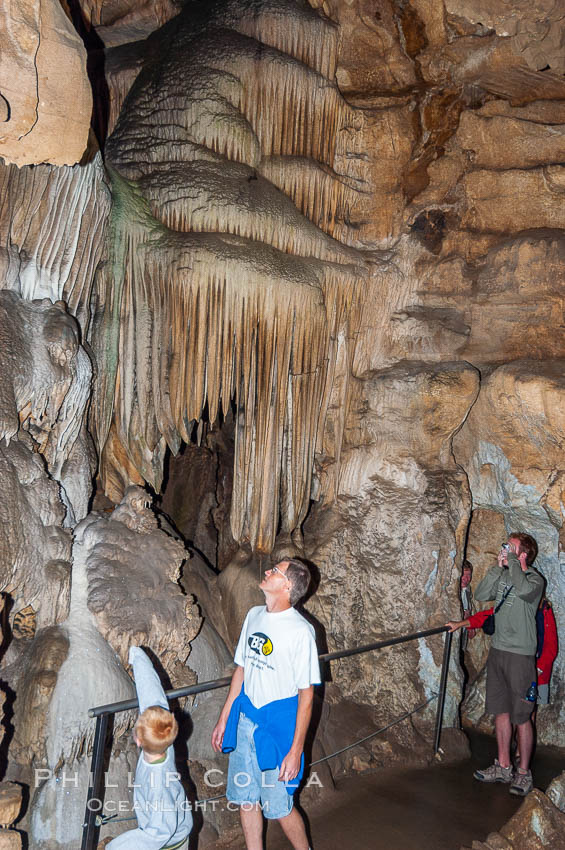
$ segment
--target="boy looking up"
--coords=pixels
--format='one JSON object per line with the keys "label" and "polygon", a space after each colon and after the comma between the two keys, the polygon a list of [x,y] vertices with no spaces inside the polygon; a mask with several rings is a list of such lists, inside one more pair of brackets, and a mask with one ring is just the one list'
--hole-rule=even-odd
{"label": "boy looking up", "polygon": [[176,768],[173,744],[178,732],[178,725],[169,707],[162,685],[147,655],[138,647],[132,646],[129,651],[129,662],[132,666],[139,703],[140,715],[135,725],[133,734],[135,742],[141,750],[136,770],[134,793],[134,807],[139,827],[119,835],[106,845],[106,850],[178,850],[185,845],[192,827],[192,814]]}

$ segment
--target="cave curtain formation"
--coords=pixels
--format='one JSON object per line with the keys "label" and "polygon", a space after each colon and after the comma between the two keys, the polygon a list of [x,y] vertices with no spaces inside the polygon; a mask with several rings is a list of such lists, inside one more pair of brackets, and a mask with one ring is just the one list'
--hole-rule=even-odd
{"label": "cave curtain formation", "polygon": [[93,344],[100,369],[93,411],[103,479],[110,495],[116,497],[121,481],[144,479],[159,492],[166,446],[176,454],[206,410],[210,423],[236,406],[234,489],[230,511],[234,539],[264,553],[271,550],[278,530],[290,533],[301,526],[309,507],[314,452],[324,424],[340,341],[348,351],[355,330],[366,271],[362,254],[346,244],[348,207],[356,193],[355,181],[333,171],[337,135],[352,113],[335,86],[336,27],[304,3],[239,1],[201,5],[196,12],[191,4],[152,38],[146,62],[125,101],[105,149],[113,202],[109,228],[110,260],[100,290]]}

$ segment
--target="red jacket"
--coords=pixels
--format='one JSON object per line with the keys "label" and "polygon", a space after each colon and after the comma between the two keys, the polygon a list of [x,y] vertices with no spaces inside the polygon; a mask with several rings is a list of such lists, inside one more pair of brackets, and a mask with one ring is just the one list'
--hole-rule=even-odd
{"label": "red jacket", "polygon": [[558,643],[556,623],[551,605],[546,599],[542,604],[544,635],[543,644],[539,655],[536,662],[538,670],[538,684],[548,684],[550,680],[553,663],[558,652]]}
{"label": "red jacket", "polygon": [[[546,600],[542,605],[544,629],[544,636],[542,649],[536,663],[538,670],[538,685],[544,684],[548,684],[551,678],[552,666],[558,651],[558,644],[556,623],[551,604]],[[488,616],[494,611],[494,607],[480,611],[469,617],[469,628],[474,629],[480,629]]]}
{"label": "red jacket", "polygon": [[477,629],[481,628],[483,624],[489,615],[493,613],[494,609],[494,605],[493,607],[478,612],[474,614],[469,617],[469,628],[473,629]]}

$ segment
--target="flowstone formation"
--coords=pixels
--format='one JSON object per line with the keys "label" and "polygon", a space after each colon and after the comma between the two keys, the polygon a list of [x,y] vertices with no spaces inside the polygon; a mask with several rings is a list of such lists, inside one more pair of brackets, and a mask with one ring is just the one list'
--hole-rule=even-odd
{"label": "flowstone formation", "polygon": [[[85,428],[86,407],[91,389],[92,364],[80,341],[80,328],[61,301],[23,299],[15,291],[0,291],[0,338],[4,357],[0,388],[0,468],[5,494],[1,504],[0,575],[3,598],[2,690],[6,720],[3,747],[9,754],[3,777],[30,789],[22,823],[34,848],[75,847],[80,840],[89,776],[94,723],[88,716],[90,706],[132,697],[134,688],[124,668],[131,641],[150,646],[159,658],[171,684],[182,685],[194,680],[184,664],[201,621],[192,599],[179,585],[181,566],[188,555],[183,545],[170,534],[170,527],[160,528],[145,491],[130,487],[110,517],[87,512],[95,463],[93,443]],[[109,764],[109,773],[123,800],[129,800],[128,774],[135,765],[135,753],[123,736],[133,723],[131,714],[119,715],[113,727],[118,749]],[[6,825],[16,801],[9,781],[5,783]],[[19,846],[20,832],[0,833],[6,847]],[[64,796],[59,789],[68,782]]]}
{"label": "flowstone formation", "polygon": [[336,172],[333,165],[347,143],[344,129],[357,119],[334,85],[337,28],[304,3],[240,1],[192,5],[149,40],[149,55],[128,95],[106,149],[114,200],[110,227],[112,276],[102,297],[105,312],[93,337],[101,369],[100,391],[95,404],[96,433],[107,491],[115,496],[115,468],[123,470],[123,454],[135,472],[160,490],[166,444],[176,454],[182,441],[190,442],[191,423],[206,415],[211,424],[236,406],[234,481],[230,521],[234,538],[254,550],[270,552],[278,529],[289,534],[300,528],[309,507],[312,465],[319,427],[323,426],[338,355],[338,337],[350,358],[361,285],[367,276],[362,255],[347,245],[353,241],[347,213],[360,189],[357,175]]}
{"label": "flowstone formation", "polygon": [[[0,337],[4,359],[0,385],[0,471],[4,493],[1,504],[0,578],[3,595],[3,629],[2,686],[5,722],[3,749],[9,754],[3,776],[32,788],[33,765],[45,752],[45,717],[60,668],[66,656],[68,641],[59,624],[68,616],[71,579],[71,525],[86,514],[91,471],[89,466],[91,451],[84,420],[91,379],[90,361],[79,343],[79,327],[60,302],[24,300],[14,292],[2,291],[0,295]],[[19,841],[18,833],[5,838]]]}
{"label": "flowstone formation", "polygon": [[31,605],[39,628],[60,621],[65,614],[69,590],[69,572],[70,526],[85,516],[87,508],[86,483],[90,484],[90,445],[84,422],[91,377],[90,361],[78,342],[78,325],[61,303],[53,304],[48,300],[29,302],[10,292],[2,291],[0,295],[0,339],[4,356],[0,387],[0,458],[3,485],[10,497],[2,499],[0,559],[3,591],[10,597],[14,615]]}
{"label": "flowstone formation", "polygon": [[[109,516],[92,514],[76,526],[72,553],[73,577],[69,614],[59,630],[66,642],[66,652],[47,711],[43,736],[45,744],[36,755],[35,793],[31,803],[31,832],[36,848],[75,847],[82,835],[82,820],[89,782],[90,760],[88,753],[92,746],[95,725],[88,715],[89,707],[130,699],[135,695],[133,685],[125,670],[129,646],[133,644],[150,647],[172,687],[179,687],[191,681],[184,663],[190,651],[190,641],[199,631],[201,620],[191,597],[187,597],[178,584],[180,568],[187,554],[182,544],[160,529],[146,492],[131,486],[121,502]],[[125,736],[135,720],[133,711],[115,715],[113,729],[116,751],[109,764],[112,790],[106,796],[110,807],[122,800],[131,805],[133,793],[130,778],[136,763],[135,749]],[[75,777],[62,801],[60,791],[61,783],[68,774]]]}

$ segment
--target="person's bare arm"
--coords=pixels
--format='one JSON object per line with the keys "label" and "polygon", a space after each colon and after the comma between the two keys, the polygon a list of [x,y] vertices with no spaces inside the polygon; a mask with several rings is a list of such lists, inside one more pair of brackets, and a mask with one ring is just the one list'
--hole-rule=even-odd
{"label": "person's bare arm", "polygon": [[223,737],[230,711],[234,701],[240,693],[244,678],[244,668],[238,665],[233,673],[227,698],[222,709],[217,723],[212,733],[211,740],[213,749],[217,752],[222,752]]}
{"label": "person's bare arm", "polygon": [[449,621],[445,624],[449,629],[450,632],[454,632],[458,630],[463,627],[468,628],[470,627],[470,623],[468,618],[460,621]]}
{"label": "person's bare arm", "polygon": [[304,743],[311,717],[314,691],[313,684],[307,688],[298,690],[298,703],[295,732],[293,742],[291,748],[283,760],[280,769],[279,780],[284,781],[291,781],[299,774],[301,757],[304,747]]}

